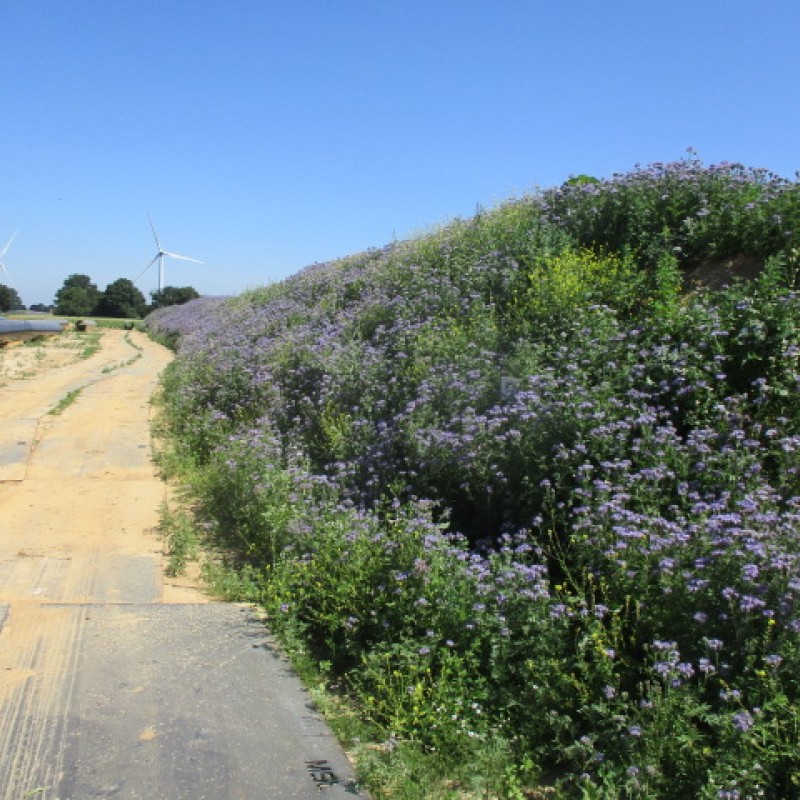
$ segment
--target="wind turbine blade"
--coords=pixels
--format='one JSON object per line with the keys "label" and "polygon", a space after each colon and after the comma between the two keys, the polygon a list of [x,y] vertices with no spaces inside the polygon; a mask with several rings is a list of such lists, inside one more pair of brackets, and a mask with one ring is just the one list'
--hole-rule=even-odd
{"label": "wind turbine blade", "polygon": [[0,253],[0,260],[6,254],[15,238],[17,234],[16,231]]}
{"label": "wind turbine blade", "polygon": [[174,253],[169,252],[164,250],[164,255],[174,258],[178,259],[192,262],[197,263],[205,263],[195,258],[188,257]]}
{"label": "wind turbine blade", "polygon": [[156,243],[160,252],[162,250],[161,246],[151,219],[149,213],[147,215],[150,226]]}
{"label": "wind turbine blade", "polygon": [[152,266],[159,259],[160,253],[154,257],[142,271],[133,281],[135,284]]}

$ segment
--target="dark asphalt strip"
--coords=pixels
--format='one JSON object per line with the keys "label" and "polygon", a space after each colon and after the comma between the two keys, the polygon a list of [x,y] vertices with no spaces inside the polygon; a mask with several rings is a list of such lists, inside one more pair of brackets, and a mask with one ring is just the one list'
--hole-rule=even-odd
{"label": "dark asphalt strip", "polygon": [[247,608],[229,604],[183,605],[124,604],[81,606],[84,617],[76,679],[68,709],[61,759],[63,775],[55,792],[44,795],[64,800],[111,798],[123,800],[280,800],[320,798],[320,788],[330,799],[359,796],[349,763],[284,658],[272,646],[262,625]]}

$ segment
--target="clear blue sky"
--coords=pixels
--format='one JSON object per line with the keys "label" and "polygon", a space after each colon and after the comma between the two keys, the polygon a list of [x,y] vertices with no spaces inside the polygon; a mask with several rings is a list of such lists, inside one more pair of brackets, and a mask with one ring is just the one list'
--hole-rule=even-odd
{"label": "clear blue sky", "polygon": [[[800,2],[791,0],[362,0],[5,0],[0,5],[2,65],[0,69],[0,246],[19,231],[4,261],[25,304],[50,301],[69,273],[89,274],[101,289],[118,277],[136,278],[156,251],[146,217],[151,213],[164,247],[206,263],[167,262],[166,284],[195,286],[202,294],[229,294],[285,277],[312,263],[376,247],[534,190],[559,184],[572,174],[612,175],[640,164],[681,159],[692,146],[705,163],[738,161],[792,178],[800,167]],[[158,281],[155,266],[138,284],[147,297]]]}

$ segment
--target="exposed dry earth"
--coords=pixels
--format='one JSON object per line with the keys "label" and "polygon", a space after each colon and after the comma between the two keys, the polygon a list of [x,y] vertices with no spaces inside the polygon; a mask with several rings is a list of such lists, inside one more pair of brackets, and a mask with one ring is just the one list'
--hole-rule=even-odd
{"label": "exposed dry earth", "polygon": [[97,338],[102,334],[98,333],[85,334],[72,329],[57,337],[40,339],[24,343],[11,343],[0,348],[0,388],[13,380],[28,379],[40,375],[47,370],[75,363],[81,360],[84,350]]}
{"label": "exposed dry earth", "polygon": [[[329,766],[341,782],[333,787],[335,793],[346,788],[350,767],[248,608],[212,602],[193,584],[164,578],[162,544],[155,531],[167,489],[155,473],[151,458],[151,395],[171,353],[139,333],[107,330],[100,333],[100,351],[82,359],[80,334],[65,334],[39,348],[17,346],[0,351],[0,800],[91,798],[210,798],[313,797]],[[48,413],[75,391],[74,400],[56,415]],[[324,760],[322,774],[308,763]]]}

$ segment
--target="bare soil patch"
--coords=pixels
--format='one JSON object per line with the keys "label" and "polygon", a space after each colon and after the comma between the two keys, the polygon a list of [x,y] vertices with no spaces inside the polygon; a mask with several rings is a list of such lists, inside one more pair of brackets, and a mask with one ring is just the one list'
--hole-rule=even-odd
{"label": "bare soil patch", "polygon": [[764,259],[758,256],[740,254],[736,256],[705,263],[695,266],[689,267],[686,272],[687,283],[690,287],[714,290],[718,290],[730,285],[736,280],[753,280],[759,276],[764,267]]}
{"label": "bare soil patch", "polygon": [[[99,351],[84,359],[85,335],[70,333],[32,345],[16,345],[0,352],[4,383],[0,387],[0,619],[0,700],[37,671],[53,670],[70,646],[56,604],[139,601],[159,603],[204,602],[208,599],[189,579],[164,578],[163,544],[157,533],[159,510],[169,491],[152,464],[150,396],[172,354],[140,333],[109,330],[98,333]],[[78,391],[76,399],[56,415],[50,413],[67,394]]]}
{"label": "bare soil patch", "polygon": [[76,363],[82,359],[83,353],[87,346],[87,334],[71,330],[63,333],[59,336],[39,339],[26,342],[12,343],[0,348],[0,386],[7,385],[10,381],[29,380],[48,370]]}

